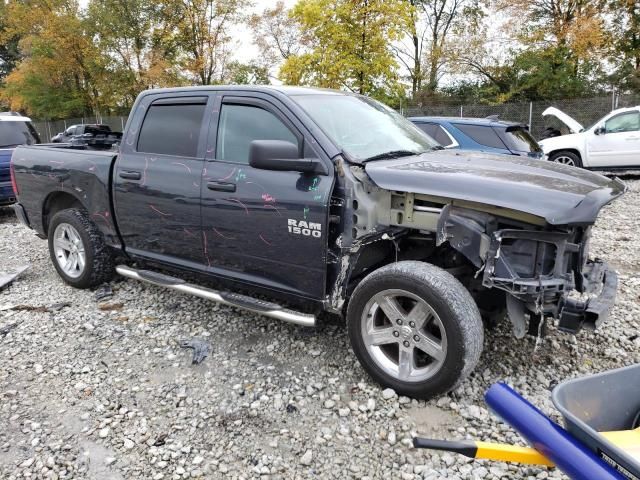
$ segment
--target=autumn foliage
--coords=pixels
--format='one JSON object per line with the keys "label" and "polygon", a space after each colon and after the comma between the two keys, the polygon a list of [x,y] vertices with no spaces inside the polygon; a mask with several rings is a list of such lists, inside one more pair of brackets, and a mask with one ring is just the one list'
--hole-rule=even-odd
{"label": "autumn foliage", "polygon": [[[0,99],[5,107],[41,118],[60,118],[90,114],[126,114],[138,93],[143,89],[179,85],[231,83],[282,83],[337,88],[375,96],[397,106],[403,101],[456,96],[486,103],[594,95],[605,90],[640,91],[640,1],[631,0],[299,0],[290,8],[282,1],[274,1],[261,10],[253,6],[251,0],[7,0],[0,3]],[[236,50],[251,43],[258,53],[253,60],[239,62]],[[240,27],[249,34],[238,35]]]}

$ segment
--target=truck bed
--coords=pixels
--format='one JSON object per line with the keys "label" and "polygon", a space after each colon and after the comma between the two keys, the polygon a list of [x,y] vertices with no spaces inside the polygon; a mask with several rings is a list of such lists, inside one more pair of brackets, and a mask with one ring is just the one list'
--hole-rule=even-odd
{"label": "truck bed", "polygon": [[48,220],[42,213],[50,202],[62,202],[66,205],[79,204],[86,209],[100,227],[108,244],[120,248],[120,243],[113,217],[110,201],[110,186],[111,170],[118,152],[113,151],[104,151],[73,147],[66,144],[50,144],[48,145],[26,146],[17,147],[12,158],[16,182],[20,193],[21,203],[25,210],[30,212],[28,222],[41,236],[46,237]]}

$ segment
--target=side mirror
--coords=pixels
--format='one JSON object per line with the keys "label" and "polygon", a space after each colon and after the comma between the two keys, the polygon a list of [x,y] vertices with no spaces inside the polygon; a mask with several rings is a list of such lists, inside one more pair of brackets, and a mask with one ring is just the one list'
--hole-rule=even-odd
{"label": "side mirror", "polygon": [[594,134],[597,135],[601,135],[606,133],[606,131],[605,127],[601,126],[599,127],[598,127],[594,130]]}
{"label": "side mirror", "polygon": [[325,173],[323,165],[319,159],[311,158],[307,159],[299,157],[298,146],[288,141],[276,140],[255,140],[251,142],[249,152],[249,165],[254,168],[266,170]]}

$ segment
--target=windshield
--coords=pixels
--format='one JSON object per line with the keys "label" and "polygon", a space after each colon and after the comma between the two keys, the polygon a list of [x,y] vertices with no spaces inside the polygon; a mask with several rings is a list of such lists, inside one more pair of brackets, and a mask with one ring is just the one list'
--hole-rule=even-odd
{"label": "windshield", "polygon": [[520,127],[507,127],[503,135],[509,149],[513,151],[529,153],[532,152],[540,152],[541,149],[533,137],[529,133],[528,131]]}
{"label": "windshield", "polygon": [[361,96],[312,94],[292,97],[335,144],[353,160],[361,161],[390,152],[402,152],[408,154],[421,154],[439,145],[402,116],[390,108],[374,100]]}
{"label": "windshield", "polygon": [[40,143],[40,140],[36,131],[30,123],[22,121],[0,121],[0,148],[21,145],[30,145]]}

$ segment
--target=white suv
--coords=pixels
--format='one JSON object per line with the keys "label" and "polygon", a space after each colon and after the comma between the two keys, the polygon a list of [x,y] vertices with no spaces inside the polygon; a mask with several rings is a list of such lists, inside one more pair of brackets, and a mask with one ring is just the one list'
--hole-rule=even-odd
{"label": "white suv", "polygon": [[563,112],[553,107],[547,108],[541,115],[546,116],[554,116],[567,126],[569,134],[544,139],[539,142],[548,160],[569,165],[591,169],[623,169],[640,168],[640,106],[630,108],[623,108],[614,110],[590,127],[586,129],[578,122]]}

